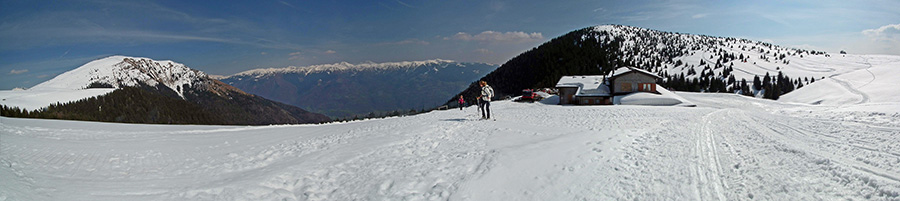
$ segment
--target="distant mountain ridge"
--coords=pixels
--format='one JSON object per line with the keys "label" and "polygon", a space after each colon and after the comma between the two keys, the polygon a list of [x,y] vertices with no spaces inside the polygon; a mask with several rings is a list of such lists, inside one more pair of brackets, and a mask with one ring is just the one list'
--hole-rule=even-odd
{"label": "distant mountain ridge", "polygon": [[418,67],[430,65],[440,65],[452,63],[458,63],[451,60],[435,59],[434,60],[416,61],[389,62],[381,63],[368,62],[356,64],[352,64],[347,62],[342,62],[331,64],[314,65],[302,67],[291,66],[282,68],[265,68],[248,70],[228,76],[221,79],[226,79],[230,77],[243,76],[263,76],[276,74],[297,73],[301,73],[307,75],[313,73],[329,72],[368,71],[414,69]]}
{"label": "distant mountain ridge", "polygon": [[364,116],[434,108],[442,104],[444,98],[457,92],[478,78],[497,68],[496,65],[483,63],[461,62],[439,59],[432,60],[376,63],[370,62],[355,64],[345,62],[299,67],[256,69],[235,74],[220,80],[250,93],[303,108],[307,110],[328,115],[334,118],[344,118],[356,116]]}
{"label": "distant mountain ridge", "polygon": [[119,56],[112,56],[90,62],[80,67],[64,73],[29,90],[81,90],[89,88],[116,88],[107,94],[68,103],[56,104],[35,112],[19,112],[21,117],[51,118],[136,123],[253,125],[315,123],[330,121],[327,116],[309,112],[293,106],[268,100],[248,93],[209,77],[205,73],[189,68],[182,64],[170,61],[156,61],[148,58]]}

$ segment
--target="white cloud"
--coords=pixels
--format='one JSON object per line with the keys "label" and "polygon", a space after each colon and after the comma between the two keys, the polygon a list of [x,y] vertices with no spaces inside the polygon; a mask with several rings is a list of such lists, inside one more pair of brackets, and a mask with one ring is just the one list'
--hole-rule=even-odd
{"label": "white cloud", "polygon": [[890,24],[874,29],[867,29],[862,31],[862,34],[872,39],[877,40],[884,40],[896,42],[900,42],[900,24]]}
{"label": "white cloud", "polygon": [[767,19],[773,22],[786,26],[790,27],[794,27],[794,25],[787,20],[782,16],[777,16],[772,14],[764,13],[759,13],[759,16],[763,18]]}
{"label": "white cloud", "polygon": [[535,32],[531,33],[519,32],[504,32],[506,33],[491,31],[485,31],[476,35],[472,35],[464,32],[460,32],[456,34],[449,38],[445,38],[445,40],[454,39],[456,40],[469,41],[500,42],[525,42],[543,39],[542,33]]}
{"label": "white cloud", "polygon": [[875,29],[868,29],[861,31],[861,34],[865,36],[868,40],[863,40],[858,44],[854,44],[859,47],[860,51],[865,52],[879,54],[887,54],[900,55],[900,24],[888,24]]}
{"label": "white cloud", "polygon": [[482,54],[489,54],[493,53],[492,51],[482,48],[478,49],[476,49],[475,52]]}
{"label": "white cloud", "polygon": [[492,1],[491,3],[490,1],[488,6],[493,12],[505,11],[507,6],[506,5],[504,2],[496,1]]}
{"label": "white cloud", "polygon": [[[233,18],[225,19],[204,16],[182,11],[151,2],[113,1],[89,1],[84,3],[91,7],[105,8],[103,13],[92,10],[61,8],[64,10],[45,11],[39,10],[20,17],[7,19],[0,25],[0,37],[13,43],[2,45],[0,49],[13,49],[32,48],[41,44],[60,45],[84,43],[149,43],[181,41],[198,41],[222,43],[279,49],[302,49],[301,45],[292,44],[288,41],[277,41],[267,40],[275,30],[263,28],[253,21]],[[172,27],[179,27],[179,29],[158,29],[159,26]],[[147,21],[147,23],[133,23],[135,20]],[[293,6],[286,2],[280,1],[287,6]]]}
{"label": "white cloud", "polygon": [[399,0],[396,0],[397,3],[406,7],[411,8],[415,8],[415,7]]}
{"label": "white cloud", "polygon": [[292,8],[296,8],[295,6],[287,2],[283,1],[277,1],[284,5],[288,6]]}
{"label": "white cloud", "polygon": [[431,44],[429,42],[417,39],[409,39],[405,40],[394,43],[395,44],[403,45],[404,44],[414,44],[423,45],[427,45]]}
{"label": "white cloud", "polygon": [[29,71],[28,69],[24,69],[20,70],[12,69],[9,73],[9,74],[13,75],[25,73]]}
{"label": "white cloud", "polygon": [[697,19],[706,17],[707,16],[709,15],[706,13],[702,13],[700,14],[696,14],[692,16],[693,19]]}
{"label": "white cloud", "polygon": [[302,58],[302,56],[301,52],[297,51],[299,52],[293,52],[288,54],[288,56],[291,56],[287,59],[290,60],[294,60]]}
{"label": "white cloud", "polygon": [[410,44],[421,45],[430,45],[430,43],[426,41],[418,39],[406,39],[406,40],[395,42],[388,42],[376,44],[377,45],[406,45]]}
{"label": "white cloud", "polygon": [[324,54],[333,54],[338,53],[336,51],[332,50],[328,50],[324,52],[326,53]]}

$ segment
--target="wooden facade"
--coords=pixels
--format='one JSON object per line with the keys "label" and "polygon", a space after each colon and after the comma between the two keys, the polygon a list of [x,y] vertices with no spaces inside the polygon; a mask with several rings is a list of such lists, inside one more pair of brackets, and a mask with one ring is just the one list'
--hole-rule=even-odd
{"label": "wooden facade", "polygon": [[560,103],[558,104],[577,104],[578,100],[575,96],[578,90],[578,87],[558,87],[558,95],[560,99]]}
{"label": "wooden facade", "polygon": [[656,82],[660,77],[652,74],[645,71],[636,70],[632,70],[627,72],[615,75],[609,78],[611,83],[615,87],[611,87],[612,93],[617,95],[622,94],[626,94],[636,92],[643,92],[658,93],[656,89]]}

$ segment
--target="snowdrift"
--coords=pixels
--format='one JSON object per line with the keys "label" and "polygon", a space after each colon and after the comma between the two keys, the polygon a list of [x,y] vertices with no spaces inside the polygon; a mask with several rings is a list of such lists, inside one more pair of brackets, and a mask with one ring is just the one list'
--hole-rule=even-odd
{"label": "snowdrift", "polygon": [[660,94],[649,93],[645,92],[639,92],[626,95],[618,96],[613,97],[613,104],[620,105],[635,105],[658,106],[679,106],[692,107],[696,106],[696,105],[676,94],[661,87],[657,89]]}

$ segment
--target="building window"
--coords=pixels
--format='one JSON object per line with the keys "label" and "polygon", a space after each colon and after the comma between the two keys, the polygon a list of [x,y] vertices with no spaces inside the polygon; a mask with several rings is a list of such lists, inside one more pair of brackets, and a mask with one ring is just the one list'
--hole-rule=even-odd
{"label": "building window", "polygon": [[650,83],[642,83],[640,88],[642,92],[643,91],[652,91],[652,84]]}

